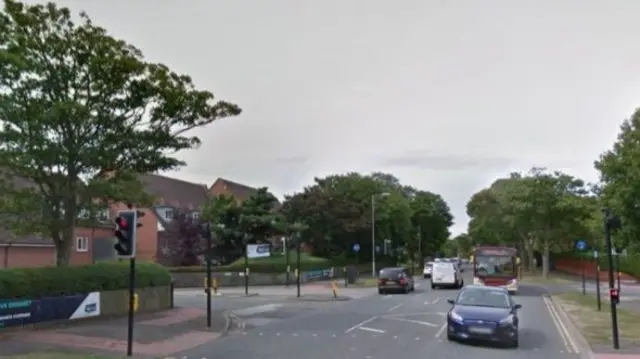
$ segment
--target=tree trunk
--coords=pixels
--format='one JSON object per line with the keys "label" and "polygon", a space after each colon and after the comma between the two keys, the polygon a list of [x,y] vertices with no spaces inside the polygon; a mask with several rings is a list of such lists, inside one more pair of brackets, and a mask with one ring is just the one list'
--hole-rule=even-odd
{"label": "tree trunk", "polygon": [[549,236],[545,236],[544,243],[543,243],[542,264],[542,273],[544,278],[548,278],[549,268],[550,242]]}
{"label": "tree trunk", "polygon": [[73,241],[65,238],[65,240],[59,241],[55,241],[56,257],[56,266],[60,267],[69,265]]}

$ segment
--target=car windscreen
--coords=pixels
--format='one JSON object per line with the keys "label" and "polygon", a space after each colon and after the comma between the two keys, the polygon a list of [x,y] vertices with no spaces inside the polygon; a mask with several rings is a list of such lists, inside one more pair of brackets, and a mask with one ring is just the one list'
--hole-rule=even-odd
{"label": "car windscreen", "polygon": [[403,273],[403,269],[381,269],[380,272],[379,276],[382,278],[396,278],[401,277]]}
{"label": "car windscreen", "polygon": [[503,308],[510,308],[510,302],[508,294],[504,291],[480,289],[465,289],[460,294],[455,304],[461,305],[486,307]]}
{"label": "car windscreen", "polygon": [[433,262],[427,262],[426,264],[425,262],[425,267],[433,267]]}

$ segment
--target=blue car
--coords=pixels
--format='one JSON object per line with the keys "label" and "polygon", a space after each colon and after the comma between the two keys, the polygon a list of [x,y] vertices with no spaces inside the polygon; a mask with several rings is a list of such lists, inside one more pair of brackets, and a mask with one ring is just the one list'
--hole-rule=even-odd
{"label": "blue car", "polygon": [[504,344],[511,347],[518,347],[518,328],[519,324],[518,311],[522,306],[513,302],[512,297],[505,288],[470,285],[465,287],[455,300],[450,299],[447,301],[453,305],[447,316],[447,339],[451,341],[462,340],[478,340]]}

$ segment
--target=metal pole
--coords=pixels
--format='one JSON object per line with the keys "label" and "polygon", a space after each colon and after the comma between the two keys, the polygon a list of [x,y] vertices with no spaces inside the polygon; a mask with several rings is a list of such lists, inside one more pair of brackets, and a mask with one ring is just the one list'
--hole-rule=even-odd
{"label": "metal pole", "polygon": [[585,295],[586,295],[586,262],[584,258],[584,255],[582,255],[582,271],[581,275],[582,289],[582,294]]}
{"label": "metal pole", "polygon": [[211,292],[212,282],[212,266],[211,262],[212,240],[211,229],[208,223],[206,226],[206,236],[207,254],[205,257],[206,262],[206,266],[207,286],[206,290],[207,310],[207,327],[211,329],[212,323],[212,296]]}
{"label": "metal pole", "polygon": [[375,277],[376,275],[376,265],[375,261],[376,257],[375,248],[375,195],[372,195],[371,199],[372,215],[372,221],[371,226],[372,234],[371,232],[372,258],[372,276]]}
{"label": "metal pole", "polygon": [[[133,350],[133,333],[134,329],[135,293],[135,258],[130,258],[129,295],[129,301],[128,324],[127,347],[127,356],[131,357]],[[135,223],[132,225],[136,225]]]}
{"label": "metal pole", "polygon": [[596,265],[596,269],[597,273],[596,278],[596,285],[597,303],[597,307],[598,311],[601,311],[601,301],[600,280],[600,268],[599,259],[597,255],[595,257]]}
{"label": "metal pole", "polygon": [[245,241],[245,251],[244,264],[245,270],[244,277],[245,295],[248,296],[249,294],[249,272],[248,251],[248,243],[249,242]]}
{"label": "metal pole", "polygon": [[286,287],[288,287],[290,282],[290,259],[288,243],[289,238],[288,237],[285,241],[285,245],[286,251],[285,255],[286,261]]}
{"label": "metal pole", "polygon": [[[605,234],[606,248],[608,260],[609,268],[608,272],[609,286],[609,294],[615,289],[615,285],[613,269],[612,241],[611,238],[611,229],[610,227],[613,220],[612,215],[610,209],[605,209]],[[613,345],[614,349],[619,349],[619,337],[618,328],[617,309],[616,304],[610,297],[610,306],[612,322],[612,333]]]}
{"label": "metal pole", "polygon": [[298,233],[297,244],[297,260],[296,258],[297,264],[297,293],[297,297],[300,298],[301,294],[301,262],[300,258],[301,252],[301,238],[299,234]]}
{"label": "metal pole", "polygon": [[617,249],[616,251],[616,275],[618,292],[620,293],[621,289],[620,263],[620,253]]}

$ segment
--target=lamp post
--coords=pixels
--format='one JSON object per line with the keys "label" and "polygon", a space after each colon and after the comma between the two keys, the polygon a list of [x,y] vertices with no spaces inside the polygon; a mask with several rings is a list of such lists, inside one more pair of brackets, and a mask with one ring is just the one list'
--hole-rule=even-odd
{"label": "lamp post", "polygon": [[375,208],[376,200],[377,195],[381,197],[386,197],[391,194],[387,192],[382,192],[384,193],[373,194],[371,197],[372,216],[371,221],[371,229],[372,233],[371,235],[372,257],[372,276],[375,277],[376,275],[376,264],[375,235],[375,214],[376,206]]}

